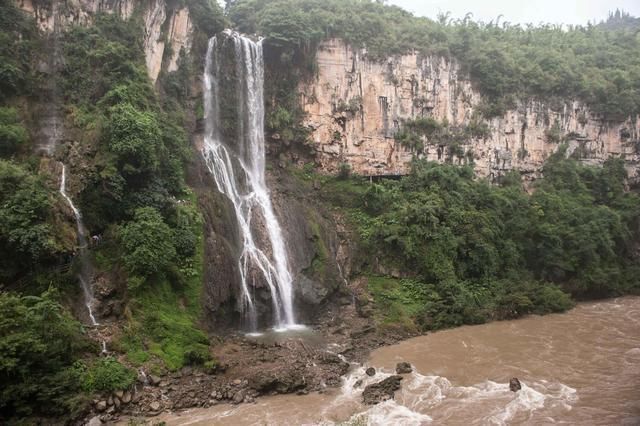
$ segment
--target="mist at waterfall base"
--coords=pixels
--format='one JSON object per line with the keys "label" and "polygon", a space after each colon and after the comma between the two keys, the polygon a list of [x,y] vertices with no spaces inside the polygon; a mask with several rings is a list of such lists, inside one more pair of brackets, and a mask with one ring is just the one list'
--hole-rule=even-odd
{"label": "mist at waterfall base", "polygon": [[[293,285],[288,256],[281,228],[275,215],[265,180],[264,99],[264,70],[262,41],[256,42],[237,33],[226,30],[222,35],[211,38],[208,44],[204,76],[205,136],[203,154],[208,168],[214,178],[217,190],[226,196],[232,204],[236,220],[240,245],[240,254],[237,261],[240,277],[241,295],[239,307],[250,332],[257,332],[259,324],[254,290],[261,285],[267,285],[271,295],[274,330],[285,331],[305,328],[296,323],[293,302]],[[224,136],[220,101],[222,96],[221,90],[235,89],[233,96],[236,132],[233,137]],[[234,67],[236,79],[235,88],[220,85],[223,68]],[[225,55],[226,51],[234,54]]]}

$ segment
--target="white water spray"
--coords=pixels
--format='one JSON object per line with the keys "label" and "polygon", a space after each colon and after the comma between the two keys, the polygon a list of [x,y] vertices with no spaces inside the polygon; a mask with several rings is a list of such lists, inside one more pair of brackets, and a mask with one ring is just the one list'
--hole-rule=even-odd
{"label": "white water spray", "polygon": [[85,305],[88,311],[89,317],[93,326],[99,325],[94,316],[92,309],[94,299],[91,284],[92,276],[91,269],[88,257],[88,241],[86,235],[85,229],[80,211],[76,208],[71,199],[66,192],[66,166],[62,163],[62,170],[60,187],[59,191],[72,210],[75,217],[77,228],[78,254],[80,262],[80,272],[78,276],[83,292]]}
{"label": "white water spray", "polygon": [[[253,293],[254,288],[261,283],[266,283],[272,295],[274,321],[278,329],[295,328],[292,281],[287,254],[280,226],[275,216],[265,181],[264,106],[263,89],[263,62],[262,43],[253,41],[234,32],[226,31],[221,39],[214,37],[209,40],[204,77],[204,93],[206,130],[203,152],[208,168],[213,175],[218,190],[227,196],[232,204],[238,224],[241,252],[238,261],[242,290],[241,308],[248,320],[251,330],[257,329],[257,316]],[[238,128],[235,140],[223,140],[220,102],[221,94],[220,80],[222,66],[234,66],[237,79],[237,88],[234,98],[236,116],[232,119]],[[225,57],[220,51],[224,47],[233,47],[234,58]],[[260,239],[260,232],[265,233],[267,238]]]}

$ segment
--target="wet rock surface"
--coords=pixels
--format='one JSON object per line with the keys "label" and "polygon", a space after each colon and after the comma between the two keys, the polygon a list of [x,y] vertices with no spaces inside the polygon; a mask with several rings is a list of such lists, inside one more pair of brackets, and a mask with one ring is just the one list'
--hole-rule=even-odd
{"label": "wet rock surface", "polygon": [[362,395],[363,397],[363,402],[368,405],[373,405],[393,398],[396,392],[400,388],[403,377],[398,375],[394,375],[374,384],[368,385],[364,390]]}
{"label": "wet rock surface", "polygon": [[413,369],[410,363],[406,362],[398,362],[396,366],[396,373],[399,374],[407,374],[412,373]]}
{"label": "wet rock surface", "polygon": [[511,378],[509,382],[509,387],[512,392],[516,392],[520,390],[521,390],[522,387],[520,382],[518,378]]}

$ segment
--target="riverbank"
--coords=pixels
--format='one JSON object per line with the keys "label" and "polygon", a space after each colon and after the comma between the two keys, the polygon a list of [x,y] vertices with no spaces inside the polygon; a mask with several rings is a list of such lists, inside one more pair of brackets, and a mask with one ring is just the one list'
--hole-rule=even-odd
{"label": "riverbank", "polygon": [[[252,404],[216,406],[162,414],[152,419],[140,419],[152,422],[164,422],[168,425],[254,424],[259,421],[268,424],[334,423],[377,424],[393,423],[412,424],[440,423],[457,424],[506,424],[563,422],[573,424],[636,424],[640,419],[640,401],[633,396],[640,392],[640,297],[630,297],[581,303],[576,308],[564,314],[554,314],[452,329],[413,338],[374,351],[363,366],[354,367],[345,378],[341,387],[301,396],[291,395],[267,396]],[[401,359],[411,362],[416,370],[404,379],[395,399],[372,407],[365,407],[361,402],[363,386],[391,374],[396,362]],[[509,391],[508,379],[518,376],[524,388],[516,393]],[[364,369],[372,365],[379,372],[368,380]]]}
{"label": "riverbank", "polygon": [[142,419],[157,416],[162,413],[189,409],[254,403],[258,397],[291,394],[305,395],[339,388],[352,365],[366,361],[372,349],[393,344],[416,334],[380,333],[369,318],[361,315],[354,303],[346,303],[329,309],[312,325],[304,329],[284,332],[266,331],[257,336],[239,334],[226,336],[212,349],[212,356],[217,362],[215,368],[208,370],[188,367],[160,376],[150,375],[140,376],[135,390],[123,402],[123,391],[94,400],[93,410],[86,420],[95,419],[108,423],[117,422],[123,419]]}

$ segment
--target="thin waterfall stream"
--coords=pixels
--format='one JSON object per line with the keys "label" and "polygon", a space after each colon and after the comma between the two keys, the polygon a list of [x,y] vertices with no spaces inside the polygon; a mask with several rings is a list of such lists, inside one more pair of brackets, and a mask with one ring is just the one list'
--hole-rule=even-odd
{"label": "thin waterfall stream", "polygon": [[[205,134],[203,153],[208,168],[214,178],[217,189],[227,197],[232,204],[238,226],[241,252],[237,259],[242,291],[240,307],[252,332],[258,330],[257,313],[254,291],[261,283],[267,286],[271,294],[273,321],[277,330],[297,328],[293,303],[293,283],[286,246],[281,228],[274,211],[265,179],[264,101],[263,86],[264,73],[262,41],[256,42],[235,32],[226,31],[220,38],[214,37],[209,40],[204,76]],[[223,136],[223,121],[221,117],[221,90],[229,90],[219,85],[223,66],[236,68],[237,86],[234,94],[236,133],[233,139]],[[232,64],[223,52],[223,48],[233,52]]]}
{"label": "thin waterfall stream", "polygon": [[[78,251],[77,255],[80,263],[80,271],[78,275],[78,279],[81,285],[83,292],[85,305],[92,325],[95,326],[99,325],[93,313],[92,305],[94,301],[92,285],[92,270],[90,261],[88,257],[88,240],[80,211],[76,207],[71,199],[66,192],[66,165],[62,164],[61,182],[59,192],[67,202],[73,212],[76,222],[77,231]],[[103,340],[103,352],[106,352],[105,343]]]}

